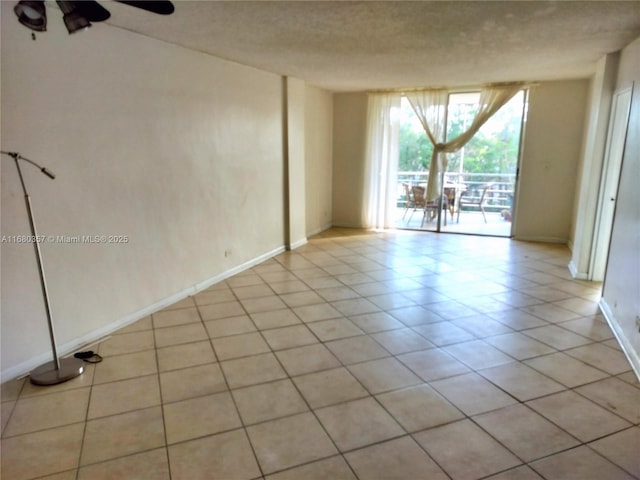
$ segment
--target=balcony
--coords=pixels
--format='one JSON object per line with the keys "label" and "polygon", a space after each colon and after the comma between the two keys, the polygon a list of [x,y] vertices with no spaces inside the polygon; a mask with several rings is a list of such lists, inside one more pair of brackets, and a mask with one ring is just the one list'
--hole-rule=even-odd
{"label": "balcony", "polygon": [[[440,231],[451,233],[461,233],[510,237],[511,233],[512,210],[515,181],[515,174],[466,173],[447,172],[445,176],[445,184],[450,186],[448,190],[455,193],[455,200],[453,206],[453,216],[450,211],[446,211],[446,226],[443,215]],[[403,183],[413,186],[426,186],[428,179],[428,172],[406,172],[398,172],[396,228],[401,229],[437,231],[437,218],[429,218],[423,223],[423,211],[410,209],[406,211],[407,200]],[[482,189],[486,184],[491,184],[485,195],[483,203],[486,220],[477,206],[464,204],[459,213],[459,204],[460,194],[464,190],[464,200],[479,201],[482,194]]]}

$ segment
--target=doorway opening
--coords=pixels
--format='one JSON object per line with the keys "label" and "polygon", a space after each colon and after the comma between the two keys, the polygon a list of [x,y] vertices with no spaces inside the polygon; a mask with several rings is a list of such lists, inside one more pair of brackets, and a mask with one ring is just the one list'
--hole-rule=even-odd
{"label": "doorway opening", "polygon": [[[424,211],[419,196],[426,186],[429,174],[429,164],[433,148],[407,99],[402,99],[400,120],[396,228],[403,229],[511,237],[514,217],[521,139],[526,117],[527,101],[527,90],[521,90],[486,122],[469,142],[458,151],[447,155],[448,161],[441,193],[443,199],[442,208]],[[446,118],[446,138],[455,138],[469,126],[478,110],[480,91],[449,93]]]}
{"label": "doorway opening", "polygon": [[630,109],[632,93],[632,89],[628,88],[614,93],[607,138],[607,142],[601,178],[596,218],[596,225],[590,259],[589,280],[599,282],[604,280],[613,222],[614,213],[623,155]]}

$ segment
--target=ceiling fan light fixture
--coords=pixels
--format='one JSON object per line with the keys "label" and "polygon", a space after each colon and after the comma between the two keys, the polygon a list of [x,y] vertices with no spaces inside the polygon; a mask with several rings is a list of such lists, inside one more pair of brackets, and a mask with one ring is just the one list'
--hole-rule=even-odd
{"label": "ceiling fan light fixture", "polygon": [[13,9],[20,23],[34,31],[46,31],[46,24],[47,22],[46,11],[43,0],[20,0]]}
{"label": "ceiling fan light fixture", "polygon": [[74,12],[63,15],[63,20],[68,31],[70,35],[82,30],[85,30],[91,26],[91,23],[83,16],[77,12]]}
{"label": "ceiling fan light fixture", "polygon": [[63,13],[63,20],[69,34],[72,34],[82,30],[85,30],[91,26],[90,21],[81,13],[76,8],[74,2],[57,0],[57,3]]}

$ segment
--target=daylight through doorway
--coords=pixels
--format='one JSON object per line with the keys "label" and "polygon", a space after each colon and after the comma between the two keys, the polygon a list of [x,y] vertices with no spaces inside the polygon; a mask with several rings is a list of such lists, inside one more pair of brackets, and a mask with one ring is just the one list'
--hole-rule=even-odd
{"label": "daylight through doorway", "polygon": [[[403,97],[400,120],[398,173],[397,177],[396,228],[511,237],[514,215],[521,136],[526,115],[526,90],[521,90],[486,122],[469,142],[457,152],[448,154],[448,166],[444,175],[442,211],[438,208],[428,209],[425,216],[420,200],[420,193],[426,186],[429,174],[429,164],[433,148],[408,101]],[[478,110],[480,91],[449,94],[447,110],[446,133],[447,138],[454,138],[467,128]],[[439,222],[437,215],[442,215]]]}

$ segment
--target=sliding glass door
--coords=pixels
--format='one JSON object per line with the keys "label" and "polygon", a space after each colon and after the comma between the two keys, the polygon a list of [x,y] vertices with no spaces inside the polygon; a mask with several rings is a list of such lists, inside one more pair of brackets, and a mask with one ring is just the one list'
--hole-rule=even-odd
{"label": "sliding glass door", "polygon": [[[432,147],[407,101],[403,100],[399,143],[398,204],[397,228],[502,236],[511,236],[519,158],[521,134],[526,113],[526,91],[522,90],[489,119],[466,145],[455,153],[447,154],[448,164],[444,176],[441,205],[431,205],[425,210],[419,196],[427,182],[429,174],[429,163]],[[447,138],[454,138],[468,128],[478,110],[479,92],[462,92],[449,94],[446,124]]]}

